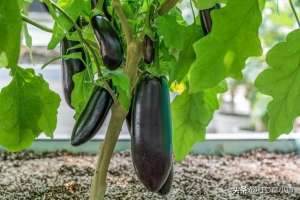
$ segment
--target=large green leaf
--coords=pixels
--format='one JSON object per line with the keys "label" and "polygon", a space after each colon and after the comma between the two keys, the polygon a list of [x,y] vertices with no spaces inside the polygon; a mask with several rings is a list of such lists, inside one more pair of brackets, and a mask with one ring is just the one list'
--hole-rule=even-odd
{"label": "large green leaf", "polygon": [[171,81],[177,80],[179,83],[186,76],[192,64],[196,57],[195,52],[193,48],[193,44],[202,37],[203,37],[203,33],[200,26],[195,24],[187,25],[183,23],[179,23],[176,16],[173,12],[172,14],[160,17],[157,21],[157,25],[158,31],[163,38],[165,43],[168,48],[175,48],[178,52],[178,57],[176,60],[176,64],[172,66]]}
{"label": "large green leaf", "polygon": [[262,20],[261,13],[258,0],[228,0],[227,6],[218,10],[212,11],[212,18],[213,22],[212,33],[196,42],[194,46],[197,57],[189,73],[190,91],[195,93],[208,88],[212,88],[227,77],[232,77],[238,79],[242,79],[242,69],[244,68],[246,59],[251,56],[261,56],[262,50],[258,34],[258,30]]}
{"label": "large green leaf", "polygon": [[177,16],[173,13],[171,13],[171,14],[159,17],[156,21],[156,24],[158,29],[158,33],[162,36],[167,47],[172,48],[174,48],[178,50],[183,50],[185,46],[186,37],[185,32],[186,34],[186,25],[181,23],[181,24],[176,20]]}
{"label": "large green leaf", "polygon": [[172,104],[173,133],[173,141],[175,157],[178,161],[182,160],[189,152],[192,148],[195,143],[199,141],[203,141],[205,138],[206,127],[207,127],[213,116],[215,110],[219,109],[219,103],[217,97],[218,93],[224,92],[226,89],[226,85],[224,82],[223,84],[215,88],[191,94],[188,93],[188,90],[176,97]]}
{"label": "large green leaf", "polygon": [[[91,1],[89,0],[57,0],[57,5],[61,7],[72,19],[74,21],[76,21],[79,16],[89,16],[91,12]],[[53,34],[50,43],[48,44],[48,48],[50,49],[54,49],[57,45],[63,38],[68,31],[72,28],[73,24],[61,13],[59,13],[59,14],[55,21],[53,29]]]}
{"label": "large green leaf", "polygon": [[[0,61],[0,67],[11,67],[11,68],[16,66],[18,61],[20,49],[20,42],[22,23],[19,7],[18,2],[18,0],[2,0],[0,4],[0,54],[2,58]],[[4,60],[7,62],[2,61]],[[4,58],[5,55],[5,59]]]}
{"label": "large green leaf", "polygon": [[201,27],[194,24],[191,25],[186,27],[184,36],[185,34],[184,46],[182,51],[180,51],[177,61],[176,65],[174,67],[173,75],[173,79],[179,81],[177,82],[181,82],[189,72],[190,68],[196,57],[196,56],[195,52],[193,48],[193,44],[199,39],[204,36],[202,30],[201,32]]}
{"label": "large green leaf", "polygon": [[272,96],[273,100],[268,104],[268,122],[269,136],[271,140],[274,140],[282,134],[289,133],[292,129],[295,118],[300,115],[300,108],[299,104],[300,96],[300,45],[299,47],[300,39],[300,29],[292,32],[287,36],[286,42],[279,43],[270,50],[267,55],[267,62],[270,67],[261,73],[256,80],[256,87],[264,94]]}
{"label": "large green leaf", "polygon": [[21,150],[31,145],[32,141],[41,133],[44,132],[47,136],[51,137],[56,127],[57,117],[57,111],[60,101],[60,99],[58,95],[49,89],[49,85],[41,76],[37,76],[32,69],[15,68],[13,74],[13,78],[9,85],[2,89],[0,95],[0,145],[11,151],[16,151]]}

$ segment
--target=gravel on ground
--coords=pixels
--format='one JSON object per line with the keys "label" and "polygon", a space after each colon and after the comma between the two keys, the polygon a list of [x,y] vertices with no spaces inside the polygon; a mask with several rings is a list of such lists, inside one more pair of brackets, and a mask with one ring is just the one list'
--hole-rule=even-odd
{"label": "gravel on ground", "polygon": [[[110,167],[108,177],[108,185],[106,197],[107,200],[161,200],[165,199],[176,200],[208,200],[206,199],[229,200],[251,199],[260,200],[287,200],[300,199],[300,155],[292,154],[269,153],[263,150],[255,150],[244,154],[240,156],[214,156],[190,155],[181,163],[176,163],[174,181],[172,190],[168,196],[162,197],[147,191],[139,182],[134,171],[129,152],[116,153],[113,158]],[[83,200],[88,199],[88,194],[91,178],[93,174],[93,169],[96,159],[95,155],[77,154],[73,154],[66,152],[42,153],[35,153],[26,151],[19,153],[10,153],[4,152],[0,153],[0,200],[54,200],[58,199],[69,200]]]}

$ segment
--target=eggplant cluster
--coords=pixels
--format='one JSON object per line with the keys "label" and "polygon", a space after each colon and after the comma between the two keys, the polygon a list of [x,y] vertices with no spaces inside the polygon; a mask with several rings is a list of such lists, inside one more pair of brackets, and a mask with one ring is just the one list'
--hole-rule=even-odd
{"label": "eggplant cluster", "polygon": [[171,188],[173,176],[172,139],[172,128],[170,110],[169,90],[166,79],[163,77],[158,78],[147,76],[140,80],[135,91],[135,94],[131,108],[130,117],[127,118],[127,123],[129,124],[131,136],[132,137],[131,144],[132,159],[136,173],[140,180],[145,186],[149,190],[153,192],[157,192],[163,195],[167,194]]}
{"label": "eggplant cluster", "polygon": [[[113,101],[111,95],[103,87],[95,86],[89,99],[79,117],[73,129],[71,139],[71,145],[76,146],[80,145],[91,139],[95,135],[102,125],[112,105]],[[100,51],[103,63],[109,70],[115,70],[122,65],[124,54],[121,41],[117,33],[110,22],[111,17],[105,8],[106,17],[98,14],[91,18],[91,22],[96,38],[100,46]],[[62,65],[63,87],[66,101],[71,108],[71,95],[74,88],[74,83],[72,79],[75,74],[84,70],[85,66],[82,60],[86,60],[86,56],[83,48],[79,47],[80,42],[70,40],[65,37],[61,42],[61,55],[65,55],[77,52],[81,52],[82,56],[82,59],[62,59]],[[82,17],[79,17],[76,23],[81,28],[87,25],[84,21]],[[96,5],[97,1],[92,0],[92,6]],[[69,32],[74,32],[76,28],[72,27]]]}
{"label": "eggplant cluster", "polygon": [[[105,89],[98,86],[95,86],[91,96],[88,101],[84,109],[77,120],[72,133],[71,140],[71,144],[75,146],[81,145],[93,137],[101,127],[112,104],[112,98],[108,92]],[[62,72],[63,88],[65,99],[68,105],[72,108],[71,101],[71,95],[74,88],[73,76],[78,73],[86,69],[84,62],[86,58],[85,52],[83,48],[79,46],[80,42],[67,39],[65,36],[61,42],[61,55],[67,55],[72,53],[76,53],[80,52],[82,55],[82,60],[75,58],[62,59]],[[81,17],[79,17],[76,23],[81,28],[87,25],[86,21]],[[69,32],[74,32],[76,28],[72,27]]]}
{"label": "eggplant cluster", "polygon": [[[139,81],[134,93],[134,97],[127,118],[127,122],[130,132],[132,138],[131,142],[132,160],[138,177],[148,190],[164,195],[168,194],[171,189],[173,178],[172,131],[172,126],[170,110],[169,88],[165,77],[155,77],[145,73]],[[73,129],[71,139],[71,145],[76,146],[81,145],[89,140],[95,135],[102,125],[113,103],[113,99],[107,90],[99,86],[95,86],[91,95],[83,110],[80,114]],[[121,41],[110,20],[108,10],[104,16],[98,14],[91,18],[91,22],[96,38],[100,45],[100,51],[103,63],[109,70],[114,70],[122,65],[124,54]],[[64,55],[71,53],[78,52],[82,52],[82,59],[63,59],[62,63],[64,91],[67,103],[71,106],[71,94],[74,88],[73,75],[84,70],[85,66],[83,61],[86,57],[84,49],[79,46],[79,41],[72,41],[65,38],[61,42],[61,54]],[[144,63],[151,64],[155,58],[155,43],[149,35],[145,35],[143,52],[144,58]],[[98,0],[92,0],[92,7],[96,6]],[[73,27],[70,31],[76,31]],[[111,82],[108,83],[112,86]]]}

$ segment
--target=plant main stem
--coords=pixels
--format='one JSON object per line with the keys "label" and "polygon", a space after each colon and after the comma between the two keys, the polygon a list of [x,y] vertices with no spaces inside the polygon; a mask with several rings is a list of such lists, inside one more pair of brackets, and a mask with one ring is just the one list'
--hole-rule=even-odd
{"label": "plant main stem", "polygon": [[113,151],[119,136],[123,123],[124,119],[126,118],[127,112],[123,107],[119,104],[114,103],[112,107],[112,113],[105,139],[101,148],[101,152],[98,158],[96,166],[96,170],[95,170],[90,193],[90,200],[103,200],[104,198],[105,193],[106,189],[106,181],[107,173],[111,157],[112,157]]}
{"label": "plant main stem", "polygon": [[[124,121],[128,112],[128,111],[119,104],[115,102],[112,107],[112,113],[108,129],[106,134],[105,139],[100,150],[92,183],[90,195],[90,200],[103,200],[105,195],[106,187],[106,181],[107,173],[110,161],[121,130]],[[135,83],[136,85],[138,64],[141,58],[141,46],[142,42],[139,42],[133,39],[129,44],[127,48],[127,56],[126,65],[124,71],[130,79],[132,88],[134,88]]]}

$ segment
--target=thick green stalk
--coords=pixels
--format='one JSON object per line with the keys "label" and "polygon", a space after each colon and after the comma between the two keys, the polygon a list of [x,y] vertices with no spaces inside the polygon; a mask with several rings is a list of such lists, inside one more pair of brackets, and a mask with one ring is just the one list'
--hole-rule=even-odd
{"label": "thick green stalk", "polygon": [[[96,168],[93,179],[91,189],[90,196],[90,200],[103,200],[105,195],[106,187],[106,182],[107,172],[114,148],[116,144],[124,121],[126,117],[128,111],[120,105],[115,103],[112,108],[112,114],[106,136],[97,161]],[[126,66],[124,70],[129,77],[131,81],[133,89],[137,79],[137,74],[138,64],[141,58],[141,52],[139,47],[141,43],[134,40],[129,44],[127,50],[127,59]]]}
{"label": "thick green stalk", "polygon": [[[124,121],[126,117],[128,111],[120,105],[115,103],[112,107],[112,114],[106,136],[99,154],[94,175],[92,182],[91,190],[90,195],[90,200],[103,200],[105,194],[106,188],[106,184],[107,172],[114,148],[116,144]],[[126,66],[124,72],[127,74],[131,81],[132,89],[136,85],[137,75],[138,64],[141,59],[141,52],[140,48],[142,43],[134,40],[132,40],[129,44],[127,48],[127,57]]]}
{"label": "thick green stalk", "polygon": [[[115,102],[112,108],[112,114],[106,136],[99,154],[94,175],[92,182],[91,190],[90,195],[90,200],[104,200],[105,193],[106,189],[106,183],[107,173],[110,161],[122,127],[124,121],[128,112],[128,111],[119,104]],[[124,73],[128,76],[131,82],[131,89],[134,89],[138,76],[137,78],[138,65],[142,57],[142,42],[137,40],[133,38],[132,29],[128,22],[119,0],[112,0],[113,6],[120,20],[121,26],[126,38],[127,47],[126,60],[126,64],[124,69]]]}
{"label": "thick green stalk", "polygon": [[127,114],[127,111],[120,105],[115,103],[112,107],[112,115],[110,121],[105,138],[105,139],[101,148],[101,152],[98,158],[94,175],[91,188],[90,196],[90,200],[103,200],[104,198],[105,193],[106,189],[106,181],[107,173],[109,165],[113,152],[115,146],[119,136],[122,126]]}

